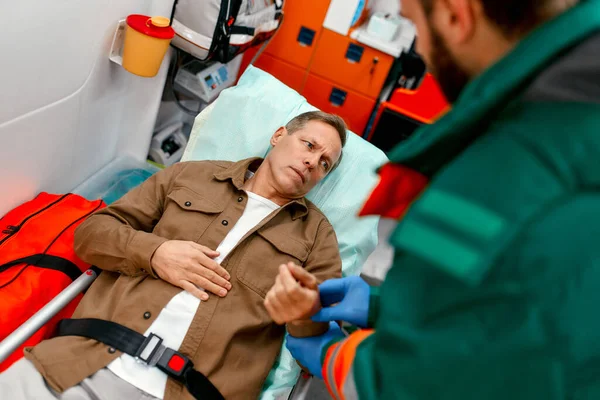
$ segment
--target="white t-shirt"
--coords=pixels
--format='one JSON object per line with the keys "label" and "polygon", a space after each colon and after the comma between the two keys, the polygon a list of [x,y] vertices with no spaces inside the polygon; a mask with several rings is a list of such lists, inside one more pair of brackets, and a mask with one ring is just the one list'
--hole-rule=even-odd
{"label": "white t-shirt", "polygon": [[[163,339],[163,345],[173,349],[179,349],[192,322],[197,309],[201,301],[186,291],[182,291],[172,298],[144,334],[148,336],[151,332]],[[145,363],[136,361],[131,355],[123,354],[107,366],[111,371],[122,379],[153,396],[162,399],[166,387],[167,375],[155,367],[149,367]],[[268,215],[280,207],[275,203],[251,192],[247,192],[248,196],[248,202],[241,217],[216,249],[221,254],[215,260],[219,263],[227,256],[245,234],[252,229]]]}

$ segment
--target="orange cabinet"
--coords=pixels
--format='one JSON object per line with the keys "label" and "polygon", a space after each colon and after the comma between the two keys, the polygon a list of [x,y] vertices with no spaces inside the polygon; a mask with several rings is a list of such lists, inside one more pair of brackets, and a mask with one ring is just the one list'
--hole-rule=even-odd
{"label": "orange cabinet", "polygon": [[380,93],[394,59],[393,57],[357,42],[349,38],[324,28],[316,49],[310,72],[340,85],[348,87],[368,97],[376,98]]}
{"label": "orange cabinet", "polygon": [[376,101],[375,99],[370,98],[344,87],[339,86],[329,81],[309,73],[302,95],[306,98],[309,103],[325,112],[336,114],[344,119],[350,130],[361,136],[365,129]]}
{"label": "orange cabinet", "polygon": [[319,36],[322,29],[322,25],[329,6],[330,0],[286,0],[284,4],[284,20],[279,30],[265,49],[265,53],[275,56],[287,62],[302,68],[307,69]]}
{"label": "orange cabinet", "polygon": [[[351,130],[359,135],[363,134],[391,67],[394,61],[394,57],[359,43],[348,36],[341,35],[322,27],[324,22],[331,0],[286,0],[284,4],[284,20],[279,30],[255,62],[255,66],[271,74],[288,86],[299,92],[313,105],[324,111],[340,115],[346,122]],[[250,49],[244,55],[240,72],[243,72],[258,50]]]}
{"label": "orange cabinet", "polygon": [[262,54],[256,61],[254,65],[259,68],[269,73],[291,88],[299,92],[301,92],[305,77],[307,73],[304,69],[298,67],[287,63],[271,56],[267,54]]}

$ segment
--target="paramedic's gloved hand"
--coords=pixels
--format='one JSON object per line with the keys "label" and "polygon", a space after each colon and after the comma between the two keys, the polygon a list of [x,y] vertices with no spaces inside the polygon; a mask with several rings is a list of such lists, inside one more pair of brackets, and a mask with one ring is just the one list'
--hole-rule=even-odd
{"label": "paramedic's gloved hand", "polygon": [[326,346],[335,341],[343,340],[346,337],[336,322],[330,322],[328,331],[324,334],[319,336],[300,338],[293,337],[289,335],[287,337],[287,344],[286,346],[296,360],[310,371],[314,375],[322,379],[322,371],[321,356]]}
{"label": "paramedic's gloved hand", "polygon": [[201,288],[223,298],[231,288],[229,273],[212,258],[218,257],[219,253],[206,247],[190,241],[169,240],[165,242],[158,247],[151,259],[151,266],[155,272],[161,279],[185,290],[202,300],[208,300],[208,295]]}
{"label": "paramedic's gloved hand", "polygon": [[273,286],[266,295],[264,304],[271,317],[278,324],[283,324],[296,321],[308,320],[320,309],[319,295],[316,277],[299,266],[291,262],[279,266],[279,273]]}
{"label": "paramedic's gloved hand", "polygon": [[317,314],[312,317],[312,320],[317,322],[338,321],[344,321],[357,326],[366,328],[368,324],[369,305],[370,295],[370,287],[363,279],[357,276],[353,276],[345,278],[328,280],[319,286],[320,298],[323,307]]}

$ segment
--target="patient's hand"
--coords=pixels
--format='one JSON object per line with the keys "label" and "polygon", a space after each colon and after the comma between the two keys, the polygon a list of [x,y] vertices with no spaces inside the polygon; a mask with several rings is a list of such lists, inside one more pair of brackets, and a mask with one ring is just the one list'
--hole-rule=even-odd
{"label": "patient's hand", "polygon": [[165,242],[158,247],[151,259],[151,265],[154,271],[161,279],[185,290],[202,300],[208,300],[208,294],[198,288],[200,288],[213,293],[223,298],[231,288],[229,273],[212,259],[217,257],[219,253],[206,247],[190,241],[169,240]]}
{"label": "patient's hand", "polygon": [[270,315],[276,323],[281,324],[297,321],[309,320],[311,316],[318,312],[321,307],[317,283],[315,276],[306,271],[301,267],[290,262],[291,263],[280,265],[279,272],[274,285],[267,294],[264,303],[266,308]]}

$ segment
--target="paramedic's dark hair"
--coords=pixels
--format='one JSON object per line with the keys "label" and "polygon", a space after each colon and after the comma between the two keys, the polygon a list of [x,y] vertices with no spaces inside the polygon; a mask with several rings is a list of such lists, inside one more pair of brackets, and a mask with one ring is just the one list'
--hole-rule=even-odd
{"label": "paramedic's dark hair", "polygon": [[[347,130],[346,124],[343,119],[336,115],[327,113],[320,111],[311,111],[299,115],[288,122],[285,126],[289,134],[291,134],[301,129],[310,121],[319,121],[331,126],[336,130],[341,140],[342,148],[345,146],[347,137],[346,129]],[[329,171],[329,173],[333,172],[341,162],[343,154],[343,150],[338,160],[335,165],[333,165]]]}
{"label": "paramedic's dark hair", "polygon": [[[479,0],[483,7],[487,18],[494,23],[507,38],[519,38],[528,33],[541,24],[552,18],[559,13],[577,4],[581,0]],[[429,14],[432,10],[434,2],[440,0],[421,0],[427,14]]]}

